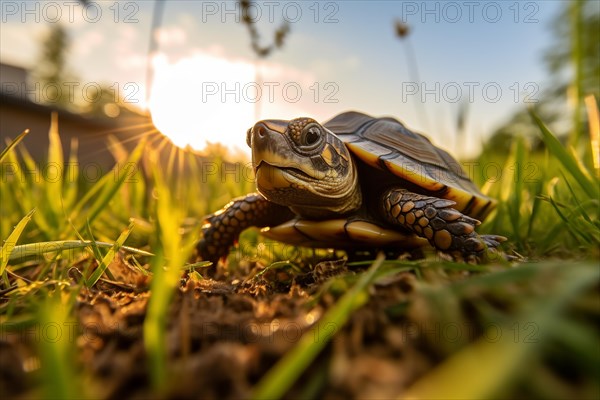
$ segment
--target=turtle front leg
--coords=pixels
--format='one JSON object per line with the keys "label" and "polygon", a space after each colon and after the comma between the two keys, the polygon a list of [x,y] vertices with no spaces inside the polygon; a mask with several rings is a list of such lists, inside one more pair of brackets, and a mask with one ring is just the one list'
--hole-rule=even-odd
{"label": "turtle front leg", "polygon": [[475,256],[480,257],[485,249],[498,247],[506,238],[495,235],[478,235],[475,231],[475,227],[480,224],[480,221],[465,215],[453,208],[456,203],[450,200],[417,194],[404,189],[391,189],[384,193],[381,204],[383,215],[386,221],[402,226],[419,236],[427,239],[432,246],[439,250],[450,253],[460,252],[465,257]]}
{"label": "turtle front leg", "polygon": [[292,218],[293,214],[288,208],[266,200],[263,196],[257,193],[253,193],[233,200],[222,209],[206,217],[206,223],[202,228],[203,236],[196,246],[197,254],[202,260],[216,262],[227,255],[231,246],[236,242],[241,232],[250,227],[265,227],[280,224]]}

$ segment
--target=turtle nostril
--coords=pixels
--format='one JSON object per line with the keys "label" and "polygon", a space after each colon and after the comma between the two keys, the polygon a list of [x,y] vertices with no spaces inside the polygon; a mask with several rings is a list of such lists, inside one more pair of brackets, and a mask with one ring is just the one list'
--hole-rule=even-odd
{"label": "turtle nostril", "polygon": [[263,138],[267,133],[267,129],[266,129],[265,125],[261,124],[257,124],[255,127],[256,133],[257,134],[259,138]]}

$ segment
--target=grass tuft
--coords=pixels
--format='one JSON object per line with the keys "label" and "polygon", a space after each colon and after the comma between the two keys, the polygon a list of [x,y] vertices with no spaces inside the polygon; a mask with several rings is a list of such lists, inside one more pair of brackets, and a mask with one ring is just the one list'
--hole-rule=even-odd
{"label": "grass tuft", "polygon": [[[99,262],[98,266],[91,275],[85,281],[85,285],[88,287],[93,287],[103,274],[108,271],[107,269],[109,265],[114,259],[118,251],[123,245],[129,236],[134,227],[132,222],[127,229],[121,233],[121,234],[114,244],[103,258]],[[96,246],[94,240],[92,243]]]}

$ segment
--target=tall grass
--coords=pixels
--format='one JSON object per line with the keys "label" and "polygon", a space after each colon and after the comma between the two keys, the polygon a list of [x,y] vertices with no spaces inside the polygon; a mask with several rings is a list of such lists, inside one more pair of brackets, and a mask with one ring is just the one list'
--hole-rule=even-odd
{"label": "tall grass", "polygon": [[[504,235],[510,238],[509,245],[519,252],[534,259],[561,255],[566,257],[592,255],[600,242],[600,233],[598,221],[599,191],[600,181],[594,167],[583,154],[591,152],[593,142],[582,143],[580,153],[572,147],[565,147],[533,111],[530,118],[538,126],[540,137],[545,146],[544,150],[534,151],[524,138],[516,138],[510,152],[504,160],[492,154],[483,154],[480,163],[481,169],[479,179],[485,192],[491,196],[500,200],[497,209],[483,226],[483,231]],[[484,168],[488,168],[487,176]]]}
{"label": "tall grass", "polygon": [[[76,169],[67,169],[66,165],[77,166],[77,142],[72,142],[68,162],[63,154],[57,115],[53,114],[49,134],[49,146],[46,159],[39,163],[32,158],[25,148],[18,146],[26,131],[10,142],[1,154],[1,184],[3,199],[0,203],[0,231],[3,241],[0,251],[0,292],[4,298],[0,308],[1,331],[19,333],[36,327],[72,323],[72,302],[82,287],[93,287],[102,278],[112,278],[108,267],[120,250],[142,257],[141,261],[150,260],[149,268],[154,276],[150,289],[152,293],[144,326],[145,345],[150,362],[149,370],[154,387],[159,390],[164,389],[167,383],[166,336],[166,317],[168,308],[184,266],[189,261],[201,222],[201,216],[223,205],[231,198],[250,190],[252,182],[248,173],[241,174],[240,166],[233,182],[222,182],[223,171],[233,167],[215,158],[202,157],[173,149],[168,169],[161,170],[158,152],[143,139],[129,155],[118,142],[109,142],[117,163],[114,168],[94,182],[86,182]],[[85,396],[85,388],[71,384],[79,373],[74,369],[76,332],[74,337],[51,342],[41,340],[40,345],[42,386],[47,397],[58,398]],[[68,271],[83,259],[93,260],[97,266],[91,271],[84,270],[81,280],[74,283],[68,276]],[[48,177],[49,165],[57,174]]]}

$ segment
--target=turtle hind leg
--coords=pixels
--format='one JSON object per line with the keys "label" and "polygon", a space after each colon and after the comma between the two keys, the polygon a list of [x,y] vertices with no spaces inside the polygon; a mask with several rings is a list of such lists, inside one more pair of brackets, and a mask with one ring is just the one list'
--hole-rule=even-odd
{"label": "turtle hind leg", "polygon": [[222,209],[213,214],[206,217],[206,223],[202,228],[202,237],[196,246],[196,251],[199,258],[205,261],[211,261],[214,265],[221,258],[227,256],[230,248],[238,239],[241,232],[250,226],[261,227],[271,226],[285,222],[293,217],[293,213],[286,207],[270,202],[258,193],[253,193],[233,200]]}
{"label": "turtle hind leg", "polygon": [[506,238],[495,235],[478,235],[475,231],[475,227],[481,223],[477,220],[465,215],[453,208],[456,203],[450,200],[433,197],[414,193],[404,189],[392,189],[385,192],[382,198],[381,206],[384,219],[390,223],[403,226],[420,237],[426,238],[433,247],[447,253],[459,253],[466,257],[474,256],[478,258],[483,255],[486,248],[497,248]]}

